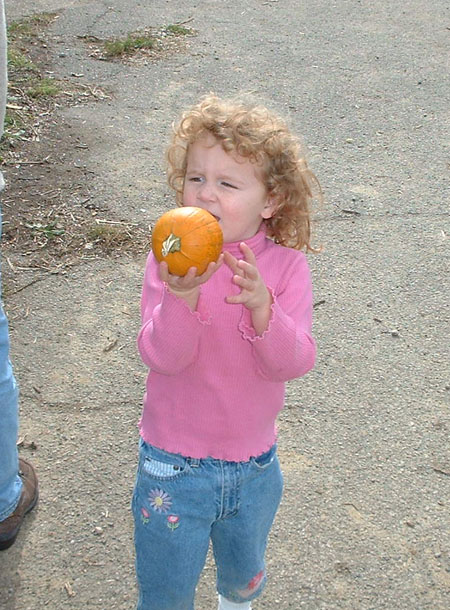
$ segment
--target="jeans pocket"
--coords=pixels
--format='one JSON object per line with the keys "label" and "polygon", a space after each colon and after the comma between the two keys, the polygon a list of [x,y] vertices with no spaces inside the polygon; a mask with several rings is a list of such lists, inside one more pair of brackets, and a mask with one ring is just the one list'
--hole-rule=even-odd
{"label": "jeans pocket", "polygon": [[185,467],[175,464],[168,463],[161,461],[148,457],[146,457],[143,462],[143,471],[147,474],[153,478],[164,480],[173,478],[183,473],[185,469]]}
{"label": "jeans pocket", "polygon": [[254,458],[251,458],[251,462],[256,468],[256,469],[261,471],[265,470],[275,461],[276,457],[276,445],[273,445],[268,451]]}
{"label": "jeans pocket", "polygon": [[142,474],[148,475],[150,478],[160,480],[171,480],[185,473],[189,466],[188,461],[181,456],[168,453],[143,443],[141,447],[141,465],[140,469]]}

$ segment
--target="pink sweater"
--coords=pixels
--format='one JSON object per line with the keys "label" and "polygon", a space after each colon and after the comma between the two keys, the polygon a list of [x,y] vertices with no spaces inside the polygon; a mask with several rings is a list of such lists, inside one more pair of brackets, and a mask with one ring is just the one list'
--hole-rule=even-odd
{"label": "pink sweater", "polygon": [[[141,305],[142,325],[138,338],[138,346],[143,362],[149,367],[143,413],[140,422],[140,434],[145,441],[167,451],[195,458],[211,457],[231,461],[245,461],[268,450],[276,440],[276,416],[283,406],[286,381],[304,375],[313,367],[315,359],[315,344],[311,335],[312,317],[312,294],[310,274],[305,255],[301,252],[276,245],[261,230],[247,242],[256,255],[259,270],[274,299],[269,327],[261,337],[256,336],[251,323],[250,313],[244,306],[225,303],[225,297],[239,291],[231,281],[232,273],[225,263],[201,289],[197,310],[193,313],[184,301],[171,294],[159,278],[158,266],[152,254],[148,258],[144,280]],[[238,258],[242,258],[238,242],[223,246]]]}

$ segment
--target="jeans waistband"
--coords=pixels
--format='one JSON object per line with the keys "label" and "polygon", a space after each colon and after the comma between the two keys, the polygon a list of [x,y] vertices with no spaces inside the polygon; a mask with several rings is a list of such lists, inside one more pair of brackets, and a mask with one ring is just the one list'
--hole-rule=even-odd
{"label": "jeans waistband", "polygon": [[195,458],[176,453],[173,453],[157,447],[145,442],[141,437],[140,441],[140,445],[145,444],[150,449],[152,456],[156,459],[165,457],[169,457],[173,460],[179,461],[180,465],[187,462],[192,467],[198,467],[202,464],[226,464],[224,463],[233,464],[245,464],[252,461],[254,459],[263,459],[276,451],[277,447],[276,443],[266,451],[259,455],[244,461],[238,462],[229,461],[211,457],[201,458]]}

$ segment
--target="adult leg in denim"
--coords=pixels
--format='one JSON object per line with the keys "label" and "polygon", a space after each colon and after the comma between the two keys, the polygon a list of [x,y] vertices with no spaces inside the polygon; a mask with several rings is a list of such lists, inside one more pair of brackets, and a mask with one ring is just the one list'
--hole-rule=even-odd
{"label": "adult leg in denim", "polygon": [[198,470],[183,472],[178,476],[166,478],[154,478],[146,473],[144,468],[139,468],[132,505],[135,525],[136,569],[139,591],[138,610],[194,610],[195,589],[205,562],[208,549],[212,517],[213,501],[209,502],[208,482],[198,475]]}
{"label": "adult leg in denim", "polygon": [[281,499],[283,483],[278,461],[276,457],[267,467],[262,469],[251,463],[242,465],[242,473],[239,492],[239,505],[235,514],[222,519],[213,524],[211,536],[217,568],[217,589],[220,595],[235,603],[242,603],[256,598],[262,591],[266,581],[264,557],[269,533]]}
{"label": "adult leg in denim", "polygon": [[[18,391],[9,358],[9,345],[8,322],[1,303],[1,269],[0,271],[0,521],[6,519],[14,510],[20,498],[22,482],[18,474],[18,455],[16,446],[18,430]],[[0,238],[1,236],[1,211],[0,213]]]}

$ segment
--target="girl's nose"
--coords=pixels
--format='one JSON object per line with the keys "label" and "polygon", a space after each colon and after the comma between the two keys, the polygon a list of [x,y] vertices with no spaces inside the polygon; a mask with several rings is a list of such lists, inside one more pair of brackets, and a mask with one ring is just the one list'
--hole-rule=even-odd
{"label": "girl's nose", "polygon": [[205,182],[201,186],[198,192],[198,196],[200,200],[205,201],[212,201],[215,197],[215,192],[213,186],[210,184]]}

